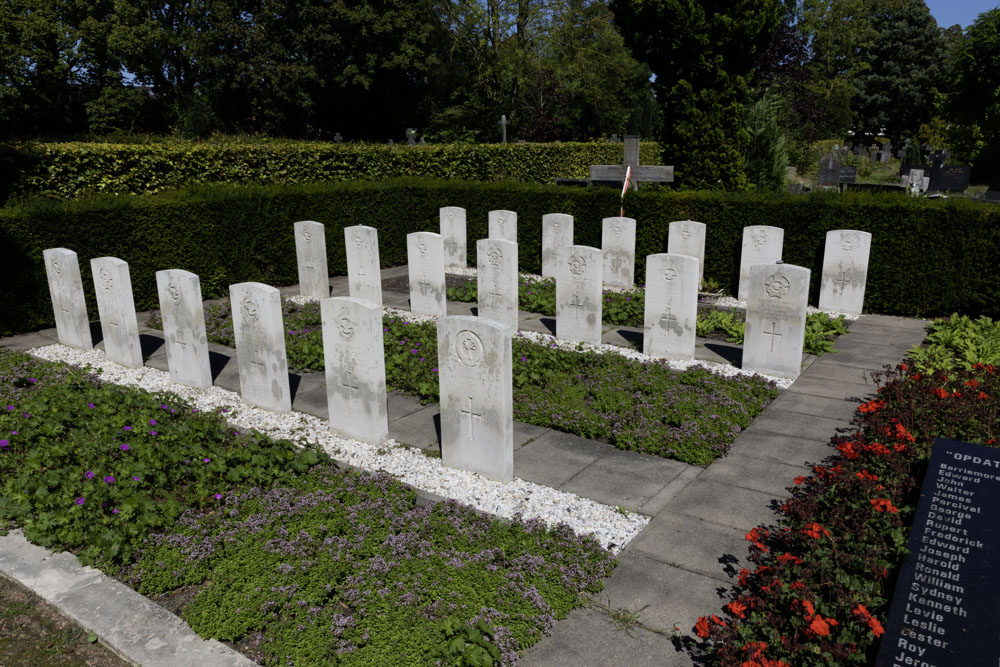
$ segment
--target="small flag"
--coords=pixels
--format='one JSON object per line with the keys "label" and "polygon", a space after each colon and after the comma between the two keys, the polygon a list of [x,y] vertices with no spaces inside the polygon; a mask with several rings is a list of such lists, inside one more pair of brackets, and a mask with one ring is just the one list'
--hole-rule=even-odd
{"label": "small flag", "polygon": [[627,168],[621,196],[622,203],[621,208],[620,216],[624,217],[624,197],[630,185],[631,173],[631,165],[628,165]]}

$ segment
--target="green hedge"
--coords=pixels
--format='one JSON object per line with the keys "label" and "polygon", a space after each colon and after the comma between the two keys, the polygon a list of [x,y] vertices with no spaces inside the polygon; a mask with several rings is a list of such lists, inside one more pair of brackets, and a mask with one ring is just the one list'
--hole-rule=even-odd
{"label": "green hedge", "polygon": [[[35,195],[58,198],[71,198],[101,194],[153,194],[164,190],[203,184],[285,185],[353,180],[378,180],[409,176],[477,181],[513,181],[527,183],[551,184],[556,177],[587,178],[591,164],[620,164],[623,160],[623,144],[601,143],[450,144],[419,146],[397,146],[284,141],[265,143],[170,141],[145,144],[65,143],[0,144],[0,202],[10,196]],[[658,143],[644,142],[640,147],[640,161],[644,164],[661,164]]]}
{"label": "green hedge", "polygon": [[[619,193],[614,189],[403,179],[385,182],[263,187],[213,186],[143,197],[106,198],[73,202],[40,201],[0,210],[0,333],[21,332],[52,325],[53,319],[42,258],[42,249],[63,246],[79,252],[92,317],[97,318],[88,260],[107,254],[129,261],[138,309],[156,308],[155,270],[183,267],[200,275],[206,295],[225,295],[229,284],[249,280],[284,286],[297,282],[292,224],[309,218],[326,224],[330,274],[346,273],[342,226],[366,223],[379,229],[381,261],[384,267],[406,264],[405,233],[423,230],[438,231],[438,207],[452,205],[467,208],[470,266],[475,262],[475,240],[487,236],[487,211],[502,208],[518,211],[521,270],[540,272],[541,215],[555,211],[575,215],[575,242],[600,247],[600,219],[619,214]],[[826,231],[847,228],[865,230],[873,235],[865,311],[910,316],[937,316],[953,312],[1000,317],[1000,207],[964,200],[923,200],[891,195],[820,193],[798,196],[649,190],[627,195],[626,214],[637,219],[637,256],[666,251],[668,223],[681,218],[707,223],[706,277],[736,291],[743,226],[759,223],[785,228],[784,260],[813,270],[811,302],[815,305]],[[644,260],[636,267],[642,281]]]}

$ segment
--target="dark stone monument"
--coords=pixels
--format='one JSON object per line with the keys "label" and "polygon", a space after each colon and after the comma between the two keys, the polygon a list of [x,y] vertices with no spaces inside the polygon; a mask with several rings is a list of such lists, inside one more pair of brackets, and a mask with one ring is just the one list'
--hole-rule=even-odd
{"label": "dark stone monument", "polygon": [[821,160],[820,165],[817,183],[818,186],[834,186],[839,185],[840,169],[840,162],[838,154],[834,153],[829,155],[824,155]]}
{"label": "dark stone monument", "polygon": [[590,179],[592,184],[622,187],[625,181],[627,168],[631,167],[630,182],[630,189],[637,190],[640,182],[649,182],[668,183],[674,180],[674,166],[648,166],[639,164],[639,135],[626,135],[624,139],[624,159],[622,165],[590,165]]}
{"label": "dark stone monument", "polygon": [[839,170],[839,177],[838,184],[852,184],[856,182],[857,168],[853,166],[841,166]]}
{"label": "dark stone monument", "polygon": [[930,173],[930,177],[929,190],[934,191],[963,192],[968,188],[970,183],[971,169],[971,165],[959,165],[935,164]]}
{"label": "dark stone monument", "polygon": [[795,182],[786,184],[787,190],[790,194],[801,194],[803,191],[803,184]]}
{"label": "dark stone monument", "polygon": [[408,146],[412,146],[416,145],[416,128],[406,128],[406,138]]}
{"label": "dark stone monument", "polygon": [[996,665],[1000,660],[1000,636],[997,632],[995,610],[998,591],[996,564],[1000,558],[1000,524],[994,515],[1000,503],[1000,450],[980,445],[938,438],[935,442],[914,517],[908,544],[909,553],[899,574],[876,664],[880,667],[915,665],[957,666],[962,665]]}
{"label": "dark stone monument", "polygon": [[340,144],[343,142],[343,138],[341,134],[342,133],[336,132],[333,138],[333,139],[335,143]]}

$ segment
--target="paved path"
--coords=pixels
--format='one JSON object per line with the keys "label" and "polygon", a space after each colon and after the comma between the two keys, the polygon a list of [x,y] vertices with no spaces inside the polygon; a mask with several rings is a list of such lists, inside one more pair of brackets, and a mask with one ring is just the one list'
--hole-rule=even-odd
{"label": "paved path", "polygon": [[[900,318],[864,315],[834,344],[839,354],[803,358],[804,372],[737,440],[730,455],[704,468],[614,448],[610,445],[532,425],[516,423],[514,464],[516,476],[651,516],[651,523],[622,551],[617,568],[588,608],[577,609],[554,627],[553,634],[527,651],[521,663],[529,666],[568,665],[691,665],[691,658],[670,637],[676,625],[687,634],[698,616],[718,611],[748,552],[743,536],[753,525],[776,522],[775,503],[786,496],[793,479],[830,454],[828,440],[840,430],[848,430],[856,405],[875,389],[868,373],[899,362],[907,349],[923,340],[924,322]],[[422,406],[412,396],[392,395],[389,399],[390,435],[399,441],[431,450],[438,447],[440,427],[437,405]],[[293,409],[326,418],[328,413],[322,372],[292,376]],[[70,615],[109,641],[120,654],[142,664],[156,664],[136,651],[148,644],[149,630],[133,633],[145,641],[128,640],[110,629],[86,625],[90,620],[69,609]],[[233,349],[210,346],[215,385],[238,392],[240,388]],[[163,639],[152,642],[159,655],[196,650],[218,652],[219,644],[195,649],[190,636],[164,624]],[[696,351],[697,359],[740,363],[740,346],[700,339]],[[143,349],[149,366],[167,370],[165,350],[159,332],[143,328],[140,314]],[[0,345],[22,350],[56,342],[54,329],[2,340]],[[641,348],[641,330],[624,327],[605,327],[604,342]],[[15,543],[0,543],[0,572],[31,587],[40,578],[19,576],[10,555]],[[525,330],[553,333],[555,319],[522,312],[520,327]],[[122,591],[90,586],[91,605],[121,604]],[[383,295],[385,305],[408,309],[406,293],[386,291]],[[631,614],[643,624],[625,631],[613,618]],[[49,590],[45,599],[57,605],[75,589]],[[474,314],[475,306],[449,302],[449,314]],[[332,279],[333,295],[348,294],[345,277]],[[398,282],[406,270],[402,267],[383,271],[383,279]],[[95,340],[100,339],[100,327],[95,323]],[[294,287],[281,290],[294,295]]]}

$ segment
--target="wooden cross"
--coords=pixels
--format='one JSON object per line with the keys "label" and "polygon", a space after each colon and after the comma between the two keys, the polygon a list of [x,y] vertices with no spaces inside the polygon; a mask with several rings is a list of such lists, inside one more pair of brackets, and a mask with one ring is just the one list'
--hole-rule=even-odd
{"label": "wooden cross", "polygon": [[469,396],[469,409],[461,409],[461,413],[469,415],[469,439],[471,442],[474,438],[474,426],[473,417],[476,417],[482,420],[484,414],[480,413],[475,413],[473,410],[473,398]]}
{"label": "wooden cross", "polygon": [[626,135],[624,139],[624,159],[622,165],[590,165],[590,181],[598,181],[624,183],[627,169],[631,166],[630,189],[637,190],[639,182],[674,182],[674,166],[647,166],[639,164],[639,135]]}
{"label": "wooden cross", "polygon": [[581,309],[584,307],[584,303],[579,301],[579,295],[575,294],[572,302],[568,305],[574,309],[574,320],[578,322],[578,317]]}
{"label": "wooden cross", "polygon": [[506,119],[506,115],[503,114],[497,124],[501,126],[502,136],[502,143],[507,144],[507,125],[511,122]]}
{"label": "wooden cross", "polygon": [[764,331],[763,333],[770,336],[771,345],[770,346],[770,351],[773,352],[773,348],[775,337],[782,337],[782,334],[776,333],[775,328],[776,330],[776,323],[772,321],[771,331]]}

